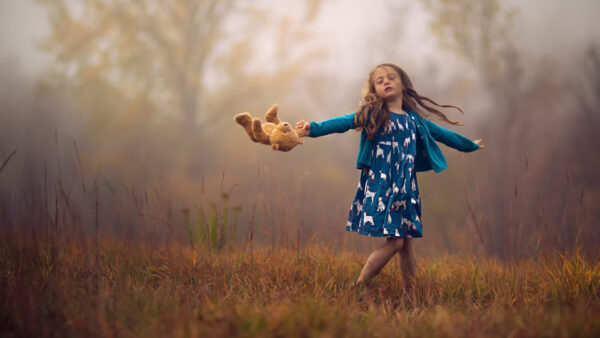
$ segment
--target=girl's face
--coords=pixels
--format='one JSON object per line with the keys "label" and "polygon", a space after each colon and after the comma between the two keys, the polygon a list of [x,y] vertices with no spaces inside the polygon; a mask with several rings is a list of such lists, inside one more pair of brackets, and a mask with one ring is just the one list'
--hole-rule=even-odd
{"label": "girl's face", "polygon": [[387,101],[391,99],[395,99],[402,96],[402,92],[404,88],[401,81],[399,74],[391,67],[384,66],[378,68],[373,72],[372,79],[376,95],[382,99],[382,100]]}

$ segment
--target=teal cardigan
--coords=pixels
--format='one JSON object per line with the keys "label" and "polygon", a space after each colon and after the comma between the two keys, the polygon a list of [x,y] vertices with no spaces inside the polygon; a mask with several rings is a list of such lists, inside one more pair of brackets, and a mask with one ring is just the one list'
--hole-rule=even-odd
{"label": "teal cardigan", "polygon": [[[432,169],[437,173],[447,168],[447,163],[443,154],[436,142],[437,140],[448,146],[464,152],[470,152],[479,149],[479,145],[467,138],[457,133],[439,126],[429,120],[425,119],[415,112],[407,111],[408,115],[413,119],[417,127],[417,153],[415,157],[415,171],[427,171]],[[355,128],[354,123],[354,119],[355,113],[345,115],[336,117],[320,122],[310,122],[310,137],[317,137],[327,135],[333,133],[342,133]],[[365,130],[362,130],[356,168],[359,169],[370,167],[372,159],[372,150],[374,146],[374,142],[367,139]]]}

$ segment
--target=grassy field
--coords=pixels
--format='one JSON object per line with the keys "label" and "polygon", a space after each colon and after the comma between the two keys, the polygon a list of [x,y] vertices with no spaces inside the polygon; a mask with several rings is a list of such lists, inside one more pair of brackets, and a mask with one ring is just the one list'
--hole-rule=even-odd
{"label": "grassy field", "polygon": [[403,290],[396,261],[389,265],[364,288],[356,289],[351,286],[366,258],[349,252],[336,253],[326,247],[314,245],[306,248],[238,248],[214,253],[175,243],[153,247],[146,243],[107,239],[96,241],[55,239],[35,234],[4,234],[0,238],[0,337],[21,336],[153,336],[252,337],[256,336],[301,337],[315,336],[336,337],[409,337],[413,336],[468,337],[595,337],[600,336],[600,263],[586,260],[577,254],[534,261],[503,263],[489,258],[448,256],[436,259],[420,259],[416,285],[410,292]]}

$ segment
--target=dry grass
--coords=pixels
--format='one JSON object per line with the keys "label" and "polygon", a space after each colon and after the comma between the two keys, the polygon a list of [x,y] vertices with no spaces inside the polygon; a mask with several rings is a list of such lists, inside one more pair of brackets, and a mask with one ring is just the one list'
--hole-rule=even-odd
{"label": "dry grass", "polygon": [[58,240],[48,236],[4,233],[0,241],[0,335],[5,336],[244,336],[342,336],[346,337],[383,336],[599,336],[600,330],[600,263],[586,260],[579,255],[561,256],[542,262],[526,261],[507,264],[488,258],[466,257],[447,257],[420,261],[416,287],[410,292],[403,290],[396,262],[390,264],[364,288],[354,290],[351,286],[365,258],[350,253],[336,253],[322,246],[314,246],[302,249],[233,249],[216,254],[176,244],[154,248],[144,243],[105,239],[97,242]]}

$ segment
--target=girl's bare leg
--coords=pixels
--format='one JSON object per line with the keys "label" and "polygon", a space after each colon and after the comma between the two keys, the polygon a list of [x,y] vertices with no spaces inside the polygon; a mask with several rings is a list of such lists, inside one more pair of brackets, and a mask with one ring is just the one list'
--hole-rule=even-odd
{"label": "girl's bare leg", "polygon": [[413,238],[405,238],[403,247],[399,250],[400,264],[401,270],[404,282],[407,289],[411,288],[414,281],[415,276],[416,272],[416,262],[413,243]]}
{"label": "girl's bare leg", "polygon": [[385,265],[397,252],[401,252],[401,250],[404,244],[404,238],[395,238],[393,239],[387,238],[385,244],[371,253],[366,262],[358,278],[357,283],[358,284],[364,283],[372,277],[376,275]]}

